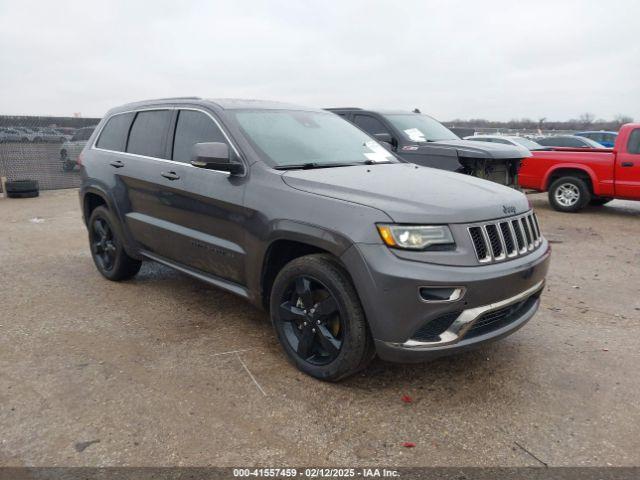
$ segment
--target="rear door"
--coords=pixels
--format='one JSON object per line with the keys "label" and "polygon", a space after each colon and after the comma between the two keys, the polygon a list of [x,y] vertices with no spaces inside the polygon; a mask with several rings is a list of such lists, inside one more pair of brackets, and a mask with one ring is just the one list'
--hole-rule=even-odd
{"label": "rear door", "polygon": [[[640,128],[635,128],[629,135],[625,145],[619,150],[623,150],[617,153],[616,158],[616,169],[615,186],[616,196],[638,200],[640,199]],[[626,140],[620,139],[624,142]]]}
{"label": "rear door", "polygon": [[235,151],[218,123],[211,114],[203,110],[185,109],[175,110],[172,126],[168,130],[166,149],[167,159],[157,161],[153,182],[144,182],[133,197],[137,200],[135,204],[145,208],[134,208],[133,219],[142,242],[149,249],[167,259],[184,266],[240,284],[244,284],[244,262],[245,258],[244,241],[244,210],[242,205],[245,177],[231,176],[227,172],[204,169],[190,165],[193,144],[203,142],[223,142],[229,145],[231,151]]}

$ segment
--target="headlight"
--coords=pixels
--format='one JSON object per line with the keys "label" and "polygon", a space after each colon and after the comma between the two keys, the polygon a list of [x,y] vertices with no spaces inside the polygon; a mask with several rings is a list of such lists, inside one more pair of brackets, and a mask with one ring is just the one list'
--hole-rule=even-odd
{"label": "headlight", "polygon": [[393,225],[377,225],[379,233],[385,244],[390,247],[405,249],[422,250],[434,245],[454,245],[454,240],[450,230],[447,226],[415,226]]}

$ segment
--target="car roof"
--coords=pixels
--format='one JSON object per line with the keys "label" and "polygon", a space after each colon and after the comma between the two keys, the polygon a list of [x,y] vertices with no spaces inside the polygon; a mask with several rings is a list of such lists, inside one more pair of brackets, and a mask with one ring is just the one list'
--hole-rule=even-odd
{"label": "car roof", "polygon": [[381,114],[411,114],[420,115],[420,113],[405,110],[387,109],[365,109],[357,107],[333,107],[329,108],[325,108],[325,110],[337,112],[344,112],[351,111],[356,112],[360,111],[365,112],[369,112]]}
{"label": "car roof", "polygon": [[576,132],[576,135],[582,134],[597,133],[604,133],[617,135],[618,133],[619,132],[611,131],[606,131],[602,130],[596,131],[593,130],[589,131],[584,131]]}
{"label": "car roof", "polygon": [[577,137],[582,139],[583,138],[576,135],[545,135],[537,138],[575,138]]}
{"label": "car roof", "polygon": [[197,97],[175,97],[145,100],[122,105],[111,110],[112,113],[137,109],[142,107],[167,105],[184,103],[185,104],[192,104],[196,103],[205,104],[212,104],[223,110],[246,109],[285,110],[315,111],[322,112],[322,109],[303,106],[289,103],[265,100],[253,99],[221,98],[213,98],[213,99]]}

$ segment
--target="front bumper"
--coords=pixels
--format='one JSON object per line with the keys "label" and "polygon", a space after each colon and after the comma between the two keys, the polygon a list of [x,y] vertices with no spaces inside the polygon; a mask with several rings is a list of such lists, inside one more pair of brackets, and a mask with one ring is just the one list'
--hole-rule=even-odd
{"label": "front bumper", "polygon": [[[470,267],[436,265],[400,259],[382,245],[358,245],[352,247],[341,257],[352,276],[368,320],[378,353],[381,358],[394,361],[419,361],[463,350],[506,336],[524,325],[536,312],[549,264],[550,248],[545,239],[538,249],[523,257],[502,263]],[[466,293],[453,301],[428,303],[420,300],[419,289],[426,286],[460,286]],[[416,332],[444,318],[450,318],[450,324],[432,338],[420,337]],[[484,325],[489,314],[496,316],[509,309],[509,316],[504,315],[491,325]]]}

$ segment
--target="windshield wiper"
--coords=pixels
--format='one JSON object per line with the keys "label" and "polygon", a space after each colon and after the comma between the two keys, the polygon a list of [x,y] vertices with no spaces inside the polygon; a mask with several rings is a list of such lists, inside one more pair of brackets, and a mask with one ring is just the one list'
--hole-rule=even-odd
{"label": "windshield wiper", "polygon": [[324,168],[341,167],[350,166],[361,165],[361,163],[328,163],[306,162],[308,163],[285,165],[280,165],[273,167],[278,170],[301,169],[313,169]]}

